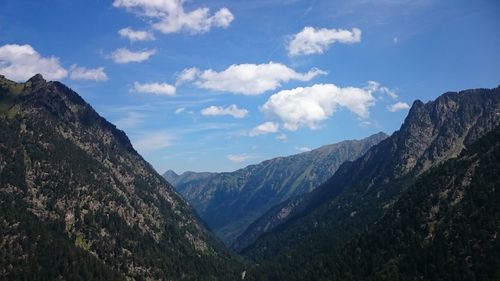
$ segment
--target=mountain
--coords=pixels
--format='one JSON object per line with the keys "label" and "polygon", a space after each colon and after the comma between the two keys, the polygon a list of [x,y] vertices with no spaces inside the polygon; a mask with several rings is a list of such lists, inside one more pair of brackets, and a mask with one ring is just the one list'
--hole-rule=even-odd
{"label": "mountain", "polygon": [[162,175],[165,180],[171,184],[180,176],[172,170],[168,170]]}
{"label": "mountain", "polygon": [[282,267],[279,263],[264,272],[249,272],[247,280],[426,280],[500,280],[500,201],[500,178],[497,173],[500,169],[500,126],[465,149],[459,157],[448,160],[424,173],[400,195],[393,205],[387,208],[386,213],[365,231],[353,237],[333,255],[329,254],[316,254],[303,266]]}
{"label": "mountain", "polygon": [[164,177],[172,179],[172,183],[179,192],[192,204],[200,216],[217,235],[224,241],[229,244],[251,224],[254,220],[267,211],[273,206],[293,196],[309,192],[324,181],[328,179],[344,161],[356,159],[371,147],[387,137],[385,133],[379,133],[361,140],[352,140],[324,146],[314,150],[286,157],[276,158],[229,173],[200,173],[188,172],[176,177],[169,171]]}
{"label": "mountain", "polygon": [[257,271],[265,271],[275,277],[267,280],[307,280],[317,272],[331,276],[336,274],[335,269],[327,263],[352,237],[367,230],[390,209],[401,195],[422,173],[448,160],[458,156],[463,149],[500,124],[500,87],[495,89],[479,89],[445,93],[434,101],[425,104],[419,101],[415,102],[399,131],[370,149],[356,161],[344,163],[330,179],[312,192],[303,196],[292,198],[265,216],[272,217],[279,221],[273,230],[263,235],[253,244],[243,250],[244,254],[261,264]]}
{"label": "mountain", "polygon": [[239,264],[199,222],[192,209],[174,190],[134,149],[125,133],[101,117],[76,93],[59,82],[46,82],[41,75],[36,75],[25,83],[15,83],[0,75],[0,183],[0,279],[6,280],[233,280],[240,276]]}

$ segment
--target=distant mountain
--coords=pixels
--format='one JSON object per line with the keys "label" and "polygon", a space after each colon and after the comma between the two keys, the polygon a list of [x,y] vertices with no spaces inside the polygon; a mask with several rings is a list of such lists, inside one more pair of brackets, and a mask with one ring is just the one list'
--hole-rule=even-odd
{"label": "distant mountain", "polygon": [[97,114],[79,95],[59,82],[46,82],[41,75],[36,75],[25,83],[14,83],[0,75],[0,280],[236,280],[242,272],[234,270],[240,266],[198,221],[188,204],[180,198],[169,184],[135,151],[126,135]]}
{"label": "distant mountain", "polygon": [[249,226],[254,220],[274,206],[293,196],[309,192],[333,175],[337,168],[346,160],[354,160],[363,154],[371,147],[387,137],[385,133],[379,133],[361,140],[352,140],[324,146],[314,150],[287,157],[276,158],[229,173],[201,173],[187,172],[177,177],[171,170],[163,174],[192,205],[200,216],[217,235],[225,242],[229,244]]}
{"label": "distant mountain", "polygon": [[175,180],[180,176],[172,170],[168,170],[162,175],[165,180],[170,183],[173,184]]}
{"label": "distant mountain", "polygon": [[[414,103],[401,129],[385,140],[374,146],[356,161],[344,163],[330,179],[311,193],[290,199],[264,216],[268,220],[273,217],[274,228],[244,250],[244,254],[262,264],[252,276],[258,276],[257,272],[265,272],[266,280],[331,280],[321,276],[339,276],[336,268],[329,263],[352,238],[368,229],[391,208],[402,194],[422,173],[448,160],[458,156],[464,148],[500,124],[500,88],[495,89],[480,89],[444,94],[434,101],[425,104],[419,101]],[[346,278],[352,280],[364,280],[361,278]]]}

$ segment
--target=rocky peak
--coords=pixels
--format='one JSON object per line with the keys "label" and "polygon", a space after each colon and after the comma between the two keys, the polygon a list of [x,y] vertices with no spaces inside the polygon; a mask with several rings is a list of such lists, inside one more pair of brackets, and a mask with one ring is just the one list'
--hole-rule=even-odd
{"label": "rocky peak", "polygon": [[397,148],[395,161],[399,162],[397,174],[402,175],[415,168],[420,172],[451,157],[457,156],[465,145],[473,141],[499,123],[499,119],[494,116],[500,109],[500,88],[494,89],[477,89],[458,92],[448,92],[442,95],[432,102],[424,103],[418,100],[414,102],[404,123],[399,131],[395,133],[393,140]]}
{"label": "rocky peak", "polygon": [[41,74],[36,74],[28,80],[25,84],[28,87],[34,87],[43,85],[47,83],[47,82],[43,77]]}

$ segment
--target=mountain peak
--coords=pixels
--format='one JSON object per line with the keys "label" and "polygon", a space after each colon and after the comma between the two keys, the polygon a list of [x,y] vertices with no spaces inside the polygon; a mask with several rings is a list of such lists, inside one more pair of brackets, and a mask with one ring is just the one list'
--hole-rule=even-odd
{"label": "mountain peak", "polygon": [[44,78],[40,73],[38,73],[32,77],[27,81],[27,85],[29,83],[32,85],[36,85],[43,84],[47,82]]}
{"label": "mountain peak", "polygon": [[175,180],[180,176],[177,173],[170,169],[163,174],[163,176],[169,183],[174,184]]}

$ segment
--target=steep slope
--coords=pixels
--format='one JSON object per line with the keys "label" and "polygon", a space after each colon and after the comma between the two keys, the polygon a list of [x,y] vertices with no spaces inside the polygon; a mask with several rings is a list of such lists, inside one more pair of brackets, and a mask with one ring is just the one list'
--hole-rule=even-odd
{"label": "steep slope", "polygon": [[249,224],[273,206],[295,195],[309,192],[332,175],[345,160],[354,160],[365,152],[369,148],[387,137],[384,133],[378,133],[362,140],[345,141],[335,144],[324,146],[311,151],[287,157],[276,158],[229,173],[199,173],[187,172],[173,179],[174,186],[193,206],[205,222],[228,244],[232,242],[235,237],[242,233]]}
{"label": "steep slope", "polygon": [[[367,229],[390,207],[409,184],[413,183],[416,177],[430,168],[458,155],[464,147],[500,124],[500,88],[490,90],[486,89],[469,90],[456,93],[446,93],[434,101],[424,104],[417,100],[413,105],[401,129],[385,140],[368,150],[366,154],[355,161],[343,164],[331,179],[308,195],[291,199],[268,215],[280,221],[272,232],[264,235],[244,251],[245,254],[265,264],[269,260],[284,267],[286,271],[292,271],[291,267],[309,269],[316,256],[331,257],[350,237]],[[332,273],[326,263],[315,264],[315,270]]]}
{"label": "steep slope", "polygon": [[449,161],[423,175],[407,190],[381,219],[367,232],[354,239],[343,249],[334,266],[339,272],[339,280],[347,280],[343,277],[354,276],[359,280],[391,280],[400,279],[409,280],[413,279],[428,280],[500,280],[500,202],[500,175],[500,126],[495,130],[468,147],[460,157]]}
{"label": "steep slope", "polygon": [[319,254],[314,256],[302,267],[283,267],[279,264],[273,264],[272,270],[252,272],[248,276],[248,280],[433,280],[500,280],[500,201],[500,175],[500,126],[468,147],[458,158],[449,160],[421,175],[397,200],[376,223],[366,231],[354,237],[334,255]]}
{"label": "steep slope", "polygon": [[132,278],[138,280],[154,279],[171,280],[235,280],[231,267],[236,263],[198,222],[191,209],[175,192],[171,186],[134,150],[126,135],[102,118],[77,93],[57,82],[47,82],[38,74],[25,83],[15,83],[0,76],[0,214],[1,233],[0,242],[0,279],[30,279],[103,280]]}

